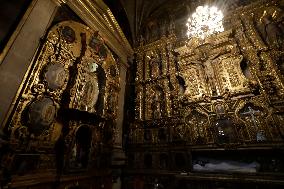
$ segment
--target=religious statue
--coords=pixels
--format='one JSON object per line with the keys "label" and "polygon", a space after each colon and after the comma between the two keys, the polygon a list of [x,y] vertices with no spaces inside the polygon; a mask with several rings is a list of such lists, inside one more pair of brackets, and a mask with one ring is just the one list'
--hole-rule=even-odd
{"label": "religious statue", "polygon": [[260,32],[263,39],[270,47],[278,49],[283,49],[283,40],[284,40],[283,36],[283,32],[282,28],[284,28],[282,24],[283,23],[277,23],[277,22],[273,20],[272,16],[265,11],[262,17],[261,22],[258,26],[258,28]]}
{"label": "religious statue", "polygon": [[[214,60],[211,58],[207,60],[205,60],[202,58],[198,59],[200,60],[191,60],[190,64],[192,65],[192,69],[194,69],[196,74],[194,79],[198,79],[198,81],[204,81],[207,85],[209,89],[211,92],[212,96],[216,96],[218,94],[216,78],[214,71],[213,64],[214,64]],[[198,86],[199,85],[202,85],[201,82],[199,82]],[[204,87],[203,85],[202,87]]]}
{"label": "religious statue", "polygon": [[90,62],[85,66],[83,70],[83,75],[82,73],[81,77],[84,78],[84,82],[82,82],[81,87],[82,91],[77,91],[81,93],[79,97],[80,110],[89,111],[93,112],[95,110],[95,106],[97,101],[99,97],[99,92],[100,92],[99,88],[98,73],[98,68],[99,68],[98,64],[94,62]]}
{"label": "religious statue", "polygon": [[151,58],[149,62],[150,70],[150,76],[153,80],[154,79],[158,77],[162,74],[161,71],[161,63],[160,59],[158,55],[154,53],[152,53]]}
{"label": "religious statue", "polygon": [[217,92],[217,88],[215,83],[216,79],[215,81],[215,75],[213,70],[212,65],[206,64],[205,62],[205,69],[204,69],[206,74],[206,78],[205,78],[209,88],[211,89],[212,95],[212,96],[216,96],[218,94]]}
{"label": "religious statue", "polygon": [[157,89],[155,90],[155,94],[154,94],[151,106],[152,111],[152,115],[153,119],[157,119],[161,118],[161,111],[162,107],[161,105],[162,95],[162,91],[161,91]]}
{"label": "religious statue", "polygon": [[94,86],[90,81],[86,83],[85,87],[85,91],[83,95],[83,100],[86,106],[91,102],[93,97]]}

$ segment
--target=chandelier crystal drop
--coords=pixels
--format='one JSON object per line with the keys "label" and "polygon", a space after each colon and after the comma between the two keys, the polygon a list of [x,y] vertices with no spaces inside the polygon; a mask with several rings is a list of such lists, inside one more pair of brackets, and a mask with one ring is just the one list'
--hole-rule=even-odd
{"label": "chandelier crystal drop", "polygon": [[222,25],[223,14],[221,10],[218,10],[218,8],[214,6],[209,7],[208,5],[204,6],[198,6],[195,11],[188,19],[187,25],[188,29],[187,34],[189,39],[193,37],[204,39],[210,35],[216,33],[218,33],[224,31],[223,24]]}

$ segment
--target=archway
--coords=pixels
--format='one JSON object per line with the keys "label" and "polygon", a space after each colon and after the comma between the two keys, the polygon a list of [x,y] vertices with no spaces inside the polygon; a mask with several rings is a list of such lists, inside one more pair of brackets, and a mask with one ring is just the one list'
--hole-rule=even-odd
{"label": "archway", "polygon": [[75,143],[72,151],[72,155],[73,163],[71,160],[72,167],[77,168],[87,168],[89,159],[89,155],[91,146],[92,136],[92,132],[88,125],[81,125],[77,130],[75,136]]}

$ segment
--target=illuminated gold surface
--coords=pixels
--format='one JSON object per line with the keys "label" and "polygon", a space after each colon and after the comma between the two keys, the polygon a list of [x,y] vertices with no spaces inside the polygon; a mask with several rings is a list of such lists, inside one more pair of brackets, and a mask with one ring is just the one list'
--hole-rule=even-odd
{"label": "illuminated gold surface", "polygon": [[[178,137],[190,144],[213,144],[218,143],[218,126],[223,120],[227,120],[233,140],[228,140],[227,144],[235,143],[239,144],[265,142],[283,142],[281,135],[283,136],[284,99],[283,90],[283,66],[281,62],[283,55],[284,45],[283,40],[273,37],[283,20],[283,12],[278,5],[279,1],[259,1],[246,7],[242,7],[224,18],[224,22],[231,23],[224,32],[210,36],[201,43],[198,39],[193,38],[189,41],[179,41],[174,35],[163,37],[156,41],[148,44],[141,43],[137,50],[136,105],[136,121],[132,126],[130,137],[132,143],[158,142],[158,128],[165,128],[169,131],[167,135],[167,140],[172,141]],[[274,19],[269,21],[273,29],[267,32],[267,36],[260,35],[264,17],[269,14]],[[151,131],[148,139],[144,138],[147,130]]]}
{"label": "illuminated gold surface", "polygon": [[[12,136],[11,140],[15,142],[22,140],[30,134],[24,132],[21,137],[15,136],[15,131],[29,131],[29,122],[24,121],[27,117],[30,106],[34,101],[47,97],[51,99],[56,107],[57,111],[60,109],[69,108],[96,114],[102,118],[115,120],[117,116],[119,85],[119,73],[117,64],[108,48],[104,45],[101,37],[97,35],[97,40],[105,47],[106,53],[106,58],[100,57],[94,48],[88,45],[92,37],[98,34],[84,25],[71,21],[66,21],[58,24],[51,29],[37,59],[36,59],[29,78],[25,86],[15,110],[9,128],[12,132]],[[39,141],[43,146],[49,142],[55,142],[61,133],[62,123],[55,117],[48,129],[39,136],[36,136],[35,141]],[[97,85],[105,82],[102,101],[103,107],[102,113],[98,113],[95,107],[97,99],[90,98],[88,94],[86,82],[92,83]],[[50,65],[62,65],[65,71],[57,72],[52,73],[53,80],[48,81],[46,75]],[[75,32],[74,41],[68,42],[62,33],[62,28],[69,27]],[[89,69],[92,62],[101,67],[102,71],[105,75],[105,81],[98,77],[96,72]],[[69,104],[62,104],[61,100],[64,92],[70,90],[70,100]],[[67,83],[71,78],[75,81],[71,88],[67,89]],[[83,48],[84,42],[81,42],[83,33],[86,37],[86,49]],[[53,82],[59,86],[57,89],[51,89],[50,82]],[[70,68],[75,66],[78,74],[73,75]],[[48,112],[42,112],[47,119],[50,119]],[[81,123],[75,121],[76,129]],[[98,94],[99,92],[98,85],[94,92]]]}

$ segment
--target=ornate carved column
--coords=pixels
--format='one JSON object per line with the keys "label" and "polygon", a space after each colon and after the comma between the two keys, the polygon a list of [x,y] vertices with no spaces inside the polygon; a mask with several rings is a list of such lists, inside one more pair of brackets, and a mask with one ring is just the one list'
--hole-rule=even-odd
{"label": "ornate carved column", "polygon": [[115,137],[114,143],[113,150],[112,164],[116,166],[122,165],[126,162],[124,162],[125,156],[122,148],[123,132],[123,124],[124,108],[124,104],[126,99],[126,104],[127,102],[127,98],[125,99],[125,93],[126,78],[126,74],[128,66],[128,63],[126,62],[120,62],[119,66],[120,84],[120,89],[118,99],[118,110],[116,122]]}
{"label": "ornate carved column", "polygon": [[137,94],[135,101],[135,119],[142,120],[143,118],[143,90],[144,92],[143,87],[144,86],[140,83],[142,82],[145,74],[144,69],[144,65],[143,56],[144,56],[142,52],[138,52],[137,55],[136,62],[137,60],[137,74],[135,79],[136,85],[135,89],[136,91],[136,96]]}

